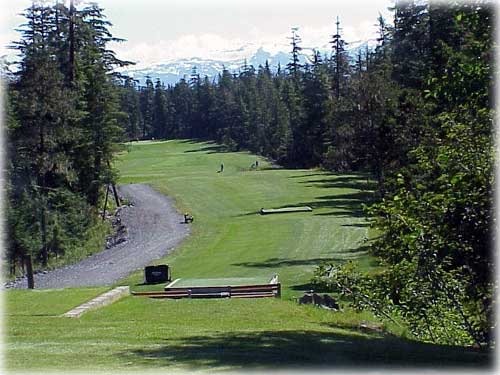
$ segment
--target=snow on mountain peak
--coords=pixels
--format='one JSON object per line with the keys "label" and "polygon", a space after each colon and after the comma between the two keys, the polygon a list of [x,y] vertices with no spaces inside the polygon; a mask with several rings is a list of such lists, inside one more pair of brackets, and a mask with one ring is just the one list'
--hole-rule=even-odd
{"label": "snow on mountain peak", "polygon": [[[283,46],[276,44],[273,46],[256,46],[250,42],[239,47],[216,51],[210,56],[205,58],[197,56],[189,58],[183,58],[165,61],[155,64],[138,64],[134,66],[126,68],[122,73],[128,75],[143,85],[148,75],[154,82],[158,79],[166,84],[174,84],[182,78],[189,78],[193,72],[193,67],[201,77],[208,76],[209,78],[217,76],[225,68],[231,71],[237,71],[245,64],[252,65],[256,68],[260,65],[265,65],[267,60],[272,69],[276,69],[279,63],[283,68],[290,60],[290,54],[287,52],[283,52]],[[360,48],[364,49],[367,44],[371,49],[374,45],[374,40],[360,41],[354,42],[348,45],[348,49],[352,54]],[[304,47],[301,61],[309,61],[312,54],[313,49]],[[331,45],[326,45],[316,50],[322,54],[331,55]]]}

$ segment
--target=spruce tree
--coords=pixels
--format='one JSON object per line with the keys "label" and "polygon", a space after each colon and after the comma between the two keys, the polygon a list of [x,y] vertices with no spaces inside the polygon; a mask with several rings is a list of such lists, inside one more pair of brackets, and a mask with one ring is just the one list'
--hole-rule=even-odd
{"label": "spruce tree", "polygon": [[167,110],[166,94],[164,86],[159,79],[156,82],[154,90],[152,122],[152,133],[155,139],[166,138],[168,134],[166,129],[167,123]]}
{"label": "spruce tree", "polygon": [[346,86],[347,78],[350,74],[349,63],[349,59],[345,48],[347,44],[342,38],[339,18],[337,16],[336,27],[336,33],[332,37],[331,41],[333,52],[331,61],[332,65],[332,75],[334,92],[337,99],[343,94]]}
{"label": "spruce tree", "polygon": [[153,115],[154,107],[153,109],[154,95],[154,86],[151,78],[147,75],[144,87],[141,87],[140,94],[140,106],[143,123],[142,124],[141,139],[150,139],[153,129]]}
{"label": "spruce tree", "polygon": [[298,27],[293,27],[292,30],[292,36],[288,39],[290,39],[290,45],[292,46],[291,55],[291,61],[287,64],[287,68],[290,73],[294,78],[294,79],[298,80],[300,75],[300,69],[303,67],[300,63],[300,54],[302,47],[300,46],[301,40],[300,36],[298,34]]}
{"label": "spruce tree", "polygon": [[138,140],[141,136],[142,128],[142,114],[140,110],[140,104],[139,93],[136,85],[131,78],[125,78],[120,93],[120,108],[127,116],[123,127],[127,138],[131,140]]}

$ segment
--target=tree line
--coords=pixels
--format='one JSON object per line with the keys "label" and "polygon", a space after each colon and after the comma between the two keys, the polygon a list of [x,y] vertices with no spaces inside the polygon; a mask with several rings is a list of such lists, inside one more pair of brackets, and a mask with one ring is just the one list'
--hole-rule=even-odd
{"label": "tree line", "polygon": [[[78,10],[71,1],[69,6],[57,1],[52,5],[36,1],[23,13],[27,22],[20,27],[21,40],[12,45],[19,53],[20,61],[16,72],[7,76],[5,101],[7,146],[6,222],[7,244],[6,255],[12,275],[16,273],[16,265],[24,266],[26,257],[32,258],[35,265],[46,267],[51,259],[63,256],[68,251],[82,246],[97,228],[97,209],[104,186],[114,181],[116,173],[111,168],[114,146],[121,138],[122,132],[120,123],[124,114],[119,112],[118,82],[112,73],[115,67],[124,65],[106,45],[112,41],[118,41],[107,31],[110,24],[96,4],[89,4]],[[102,246],[104,237],[97,241]]]}

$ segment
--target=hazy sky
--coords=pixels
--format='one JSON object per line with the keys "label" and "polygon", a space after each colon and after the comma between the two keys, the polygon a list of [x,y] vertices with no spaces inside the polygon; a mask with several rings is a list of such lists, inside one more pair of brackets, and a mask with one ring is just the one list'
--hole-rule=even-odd
{"label": "hazy sky", "polygon": [[[390,12],[386,9],[392,5],[391,0],[328,0],[232,0],[99,0],[99,5],[105,9],[104,13],[113,24],[112,31],[115,36],[126,39],[125,43],[113,47],[120,57],[146,64],[196,56],[204,58],[218,58],[223,56],[239,56],[262,45],[268,52],[289,51],[290,27],[298,27],[303,47],[325,48],[335,30],[335,17],[340,16],[344,39],[351,42],[374,38],[376,29],[375,25],[379,12],[391,21]],[[4,48],[11,40],[18,39],[18,35],[14,30],[24,19],[16,15],[30,4],[30,0],[0,0],[0,55],[13,54]],[[243,51],[235,51],[243,47]]]}

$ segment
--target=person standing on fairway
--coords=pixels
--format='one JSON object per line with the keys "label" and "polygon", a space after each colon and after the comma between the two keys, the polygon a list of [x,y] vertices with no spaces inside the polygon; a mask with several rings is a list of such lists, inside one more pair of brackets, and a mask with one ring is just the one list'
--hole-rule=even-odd
{"label": "person standing on fairway", "polygon": [[221,162],[220,168],[220,172],[223,172],[224,168],[223,162],[222,164]]}

